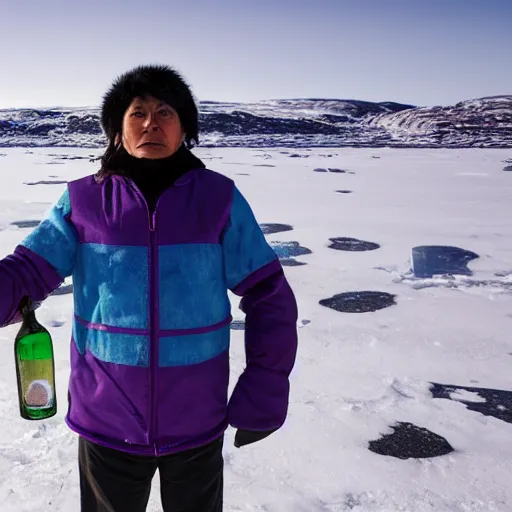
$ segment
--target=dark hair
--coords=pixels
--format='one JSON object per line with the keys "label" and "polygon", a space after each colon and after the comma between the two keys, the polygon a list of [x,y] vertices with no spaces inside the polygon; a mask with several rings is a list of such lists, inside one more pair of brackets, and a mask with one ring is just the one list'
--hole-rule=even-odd
{"label": "dark hair", "polygon": [[108,141],[108,144],[106,149],[102,156],[97,159],[101,162],[100,170],[95,174],[96,182],[100,183],[107,177],[111,175],[123,175],[122,166],[123,155],[128,154],[121,142],[116,143],[114,139]]}
{"label": "dark hair", "polygon": [[108,140],[107,147],[104,154],[100,157],[101,167],[96,176],[99,181],[112,174],[119,174],[121,157],[127,153],[120,141],[116,141],[116,137],[121,135],[124,114],[134,98],[152,96],[165,102],[176,110],[185,134],[185,146],[190,149],[199,143],[199,113],[191,89],[177,71],[168,66],[158,65],[147,65],[137,67],[123,74],[114,81],[104,97],[101,112],[101,124]]}

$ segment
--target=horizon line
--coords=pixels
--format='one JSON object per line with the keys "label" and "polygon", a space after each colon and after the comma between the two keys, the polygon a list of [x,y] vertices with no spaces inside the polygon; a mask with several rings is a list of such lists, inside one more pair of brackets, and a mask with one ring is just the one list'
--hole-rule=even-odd
{"label": "horizon line", "polygon": [[[394,100],[372,101],[367,100],[327,97],[295,97],[271,98],[248,101],[230,101],[208,100],[196,100],[198,105],[205,104],[211,104],[220,105],[225,104],[252,105],[260,103],[286,101],[324,101],[347,102],[355,102],[373,104],[377,105],[390,104],[401,105],[410,108],[423,108],[446,107],[453,106],[459,103],[480,100],[503,98],[508,98],[512,99],[512,94],[499,94],[495,95],[469,98],[450,104],[416,105],[409,103],[402,103]],[[90,110],[91,109],[101,109],[101,104],[96,106],[90,105],[86,105],[62,106],[64,105],[40,106],[10,107],[0,107],[0,111],[11,110],[35,110],[82,109]]]}

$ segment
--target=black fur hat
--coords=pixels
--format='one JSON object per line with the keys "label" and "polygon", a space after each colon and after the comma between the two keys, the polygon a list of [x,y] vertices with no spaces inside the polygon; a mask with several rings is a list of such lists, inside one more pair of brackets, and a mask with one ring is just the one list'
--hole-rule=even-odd
{"label": "black fur hat", "polygon": [[101,111],[101,122],[103,129],[109,140],[113,141],[116,135],[121,133],[123,117],[126,110],[135,97],[144,97],[150,95],[165,102],[177,111],[185,134],[185,140],[188,148],[193,146],[192,141],[198,144],[198,110],[191,91],[189,87],[177,71],[168,66],[162,65],[141,65],[127,72],[118,77],[104,96]]}

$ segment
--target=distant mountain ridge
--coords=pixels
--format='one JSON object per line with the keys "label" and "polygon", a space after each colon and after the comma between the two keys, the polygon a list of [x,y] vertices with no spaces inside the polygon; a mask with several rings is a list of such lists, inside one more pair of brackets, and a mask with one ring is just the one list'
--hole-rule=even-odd
{"label": "distant mountain ridge", "polygon": [[[392,102],[370,102],[354,100],[320,99],[284,99],[245,103],[204,101],[199,103],[201,135],[199,144],[204,147],[272,147],[277,146],[300,147],[490,147],[512,147],[512,94],[461,101],[454,106],[419,107]],[[0,147],[30,147],[59,146],[96,148],[105,146],[105,139],[99,123],[99,108],[13,109],[0,110]]]}

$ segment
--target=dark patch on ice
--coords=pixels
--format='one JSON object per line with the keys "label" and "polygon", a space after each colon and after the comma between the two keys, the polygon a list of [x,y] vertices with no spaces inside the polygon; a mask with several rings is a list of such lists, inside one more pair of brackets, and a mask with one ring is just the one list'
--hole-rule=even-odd
{"label": "dark patch on ice", "polygon": [[350,190],[337,190],[334,192],[342,194],[349,194],[353,192]]}
{"label": "dark patch on ice", "polygon": [[370,251],[375,250],[380,248],[379,244],[372,242],[364,241],[353,238],[337,237],[339,238],[330,238],[331,243],[328,247],[336,250],[347,251],[361,252],[366,251]]}
{"label": "dark patch on ice", "polygon": [[55,165],[65,165],[65,162],[55,161],[54,160],[49,162],[46,164]]}
{"label": "dark patch on ice", "polygon": [[47,180],[41,180],[43,181],[33,182],[24,182],[24,184],[29,185],[49,185],[62,184],[66,184],[67,182],[68,181],[57,180],[53,181]]}
{"label": "dark patch on ice", "polygon": [[[434,398],[447,399],[463,403],[468,409],[482,414],[486,416],[491,416],[508,423],[512,423],[512,391],[500,390],[487,388],[469,387],[432,383],[430,390]],[[478,394],[484,401],[478,402],[466,400],[461,396],[461,399],[450,395],[460,390],[462,390]]]}
{"label": "dark patch on ice", "polygon": [[341,173],[347,173],[348,171],[342,169],[336,168],[316,168],[315,167],[314,172],[322,172]]}
{"label": "dark patch on ice", "polygon": [[264,234],[272,234],[276,233],[290,231],[294,229],[291,225],[275,223],[261,223],[260,226]]}
{"label": "dark patch on ice", "polygon": [[315,167],[314,172],[318,172],[329,173],[327,172],[333,173],[337,173],[356,174],[353,172],[338,168],[316,168]]}
{"label": "dark patch on ice", "polygon": [[19,221],[15,221],[10,224],[21,228],[33,228],[37,227],[40,223],[42,221],[38,220],[23,220]]}
{"label": "dark patch on ice", "polygon": [[233,330],[245,330],[245,322],[242,320],[233,320],[230,325],[230,329]]}
{"label": "dark patch on ice", "polygon": [[319,304],[340,312],[355,313],[361,313],[372,312],[392,306],[396,304],[395,299],[396,295],[390,294],[385,292],[369,291],[356,291],[337,294],[330,298],[320,300]]}
{"label": "dark patch on ice", "polygon": [[282,266],[288,266],[292,267],[297,266],[302,266],[307,264],[307,263],[295,260],[294,258],[283,258],[285,259],[280,259],[280,262]]}
{"label": "dark patch on ice", "polygon": [[479,257],[476,253],[455,247],[447,246],[420,246],[412,248],[412,270],[416,278],[429,278],[435,275],[443,275],[447,274],[456,275],[465,275],[470,276],[474,273],[466,266],[471,261]]}
{"label": "dark patch on ice", "polygon": [[[289,242],[271,241],[270,244],[273,249],[278,257],[282,266],[302,266],[307,264],[304,262],[298,261],[294,259],[294,257],[309,254],[313,254],[311,250],[305,247],[300,246],[300,244],[295,241]],[[290,227],[286,225],[282,225],[282,226]]]}
{"label": "dark patch on ice", "polygon": [[4,157],[8,155],[4,153],[0,153],[0,157]]}
{"label": "dark patch on ice", "polygon": [[49,154],[47,155],[56,158],[54,159],[69,160],[89,160],[92,156],[94,159],[94,155],[84,156],[77,155],[57,154]]}
{"label": "dark patch on ice", "polygon": [[512,172],[512,165],[504,167],[503,171],[510,172]]}
{"label": "dark patch on ice", "polygon": [[311,155],[305,155],[294,153],[289,155],[290,158],[307,158]]}
{"label": "dark patch on ice", "polygon": [[245,176],[250,176],[250,174],[246,173],[235,173],[236,175]]}
{"label": "dark patch on ice", "polygon": [[300,246],[299,242],[294,241],[288,242],[275,241],[271,241],[270,244],[280,260],[286,260],[293,257],[305,255],[312,254],[311,250],[305,247]]}
{"label": "dark patch on ice", "polygon": [[395,431],[391,434],[383,435],[380,439],[369,442],[369,450],[380,455],[390,456],[401,459],[416,458],[429,458],[441,456],[448,454],[455,451],[445,438],[432,432],[426,428],[420,427],[408,422],[396,422],[398,423],[390,427]]}
{"label": "dark patch on ice", "polygon": [[57,328],[62,326],[66,324],[65,323],[64,321],[52,320],[49,323],[50,326],[53,327]]}
{"label": "dark patch on ice", "polygon": [[61,286],[49,295],[56,296],[65,295],[73,293],[73,284],[68,284],[70,285],[65,285]]}
{"label": "dark patch on ice", "polygon": [[382,157],[376,156],[372,156],[373,159],[379,159]]}
{"label": "dark patch on ice", "polygon": [[254,164],[254,167],[276,167],[276,165],[270,164]]}

